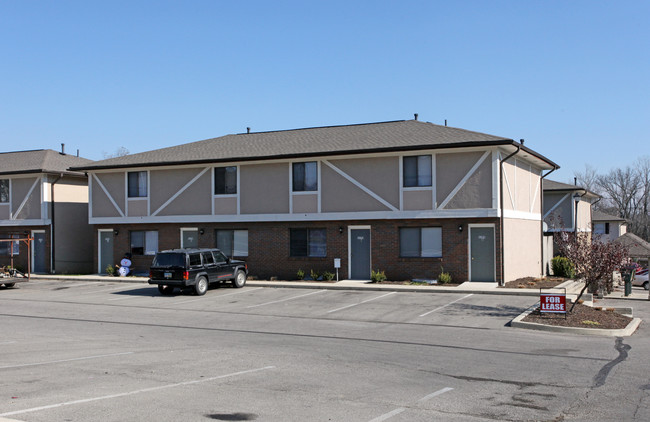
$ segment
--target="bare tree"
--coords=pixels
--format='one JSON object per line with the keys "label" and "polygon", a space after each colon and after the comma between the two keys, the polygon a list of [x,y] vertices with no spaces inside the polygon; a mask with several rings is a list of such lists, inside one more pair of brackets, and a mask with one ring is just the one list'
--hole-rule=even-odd
{"label": "bare tree", "polygon": [[575,171],[574,176],[577,180],[578,184],[582,187],[592,192],[599,194],[599,190],[598,179],[599,175],[594,167],[586,163],[584,172]]}
{"label": "bare tree", "polygon": [[642,188],[641,183],[641,179],[638,173],[634,168],[628,166],[624,169],[613,169],[608,174],[597,176],[598,184],[605,199],[618,209],[619,217],[627,219],[632,219],[637,212],[639,196]]}
{"label": "bare tree", "polygon": [[121,145],[115,152],[111,154],[106,152],[102,152],[103,158],[104,159],[114,158],[124,156],[130,154],[129,150],[122,146]]}

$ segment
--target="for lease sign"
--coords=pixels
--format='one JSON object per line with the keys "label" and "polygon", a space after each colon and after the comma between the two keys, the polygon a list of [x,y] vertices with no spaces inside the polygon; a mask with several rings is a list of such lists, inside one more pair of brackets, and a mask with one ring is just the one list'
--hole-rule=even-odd
{"label": "for lease sign", "polygon": [[566,294],[545,294],[540,294],[540,312],[555,313],[566,313]]}

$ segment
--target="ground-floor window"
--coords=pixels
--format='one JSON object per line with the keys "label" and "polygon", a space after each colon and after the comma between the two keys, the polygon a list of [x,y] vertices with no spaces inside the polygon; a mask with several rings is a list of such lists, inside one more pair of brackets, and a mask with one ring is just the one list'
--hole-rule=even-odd
{"label": "ground-floor window", "polygon": [[[19,255],[19,241],[8,242],[3,240],[0,244],[0,256],[8,256],[12,255],[16,256]],[[0,239],[20,238],[20,235],[0,235]]]}
{"label": "ground-floor window", "polygon": [[158,250],[158,231],[131,231],[130,235],[131,255],[155,255]]}
{"label": "ground-floor window", "polygon": [[248,256],[248,230],[216,230],[215,239],[216,237],[216,247],[222,251],[226,255],[230,257],[236,256],[239,257],[244,257]]}
{"label": "ground-floor window", "polygon": [[290,229],[290,256],[297,257],[326,257],[327,253],[326,233],[326,229]]}
{"label": "ground-floor window", "polygon": [[441,227],[421,227],[415,228],[407,227],[399,228],[400,244],[400,257],[442,257],[442,231]]}

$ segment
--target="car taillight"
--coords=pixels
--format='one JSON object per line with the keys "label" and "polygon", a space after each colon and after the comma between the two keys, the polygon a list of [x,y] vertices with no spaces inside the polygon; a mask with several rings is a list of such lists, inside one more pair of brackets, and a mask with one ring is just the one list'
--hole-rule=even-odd
{"label": "car taillight", "polygon": [[183,274],[183,279],[185,280],[189,280],[189,271],[184,271]]}
{"label": "car taillight", "polygon": [[149,278],[153,278],[153,272],[151,269],[149,273]]}

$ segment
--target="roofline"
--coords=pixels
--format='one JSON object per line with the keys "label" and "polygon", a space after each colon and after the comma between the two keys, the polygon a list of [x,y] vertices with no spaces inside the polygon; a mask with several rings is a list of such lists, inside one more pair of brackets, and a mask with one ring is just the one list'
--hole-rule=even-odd
{"label": "roofline", "polygon": [[77,171],[69,169],[61,171],[50,170],[38,169],[31,169],[33,170],[28,170],[5,172],[0,172],[0,175],[4,176],[5,175],[9,176],[10,175],[33,174],[49,174],[58,175],[62,174],[70,176],[86,177],[83,171]]}
{"label": "roofline", "polygon": [[[294,131],[309,130],[317,129],[334,128],[361,126],[373,125],[378,124],[397,123],[406,122],[410,120],[394,120],[392,121],[385,121],[377,122],[361,123],[342,125],[317,126],[300,128],[275,130],[255,132],[244,132],[233,134],[236,135],[265,134],[267,133],[290,132]],[[425,122],[417,121],[420,123],[429,123]]]}
{"label": "roofline", "polygon": [[[332,152],[317,152],[293,154],[270,155],[247,157],[231,157],[220,159],[190,160],[188,161],[171,161],[148,163],[138,163],[115,165],[100,165],[80,166],[70,167],[70,170],[77,171],[145,167],[160,167],[167,166],[233,162],[260,161],[283,159],[291,159],[324,156],[356,155],[389,152],[402,152],[435,149],[442,149],[505,145],[520,146],[519,142],[509,139],[503,139],[493,141],[467,142],[452,144],[445,144],[423,145],[407,147],[396,147],[378,148],[359,150],[344,150]],[[525,151],[555,168],[560,168],[557,164],[540,154],[528,148],[522,146],[521,149]]]}

